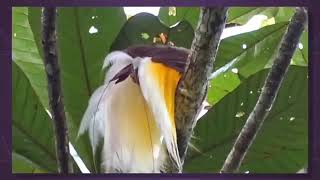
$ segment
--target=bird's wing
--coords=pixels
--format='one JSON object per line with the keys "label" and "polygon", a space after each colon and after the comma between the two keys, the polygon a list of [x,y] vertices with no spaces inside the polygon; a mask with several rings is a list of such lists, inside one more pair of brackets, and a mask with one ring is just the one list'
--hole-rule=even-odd
{"label": "bird's wing", "polygon": [[168,151],[170,155],[173,159],[178,168],[181,169],[181,162],[177,145],[176,129],[175,128],[174,113],[175,93],[178,82],[180,78],[180,74],[178,71],[163,64],[152,61],[151,58],[143,58],[140,62],[138,69],[138,76],[141,90],[144,97],[149,107],[152,111],[156,122],[164,138]]}
{"label": "bird's wing", "polygon": [[106,96],[112,85],[104,84],[105,85],[101,86],[94,92],[89,101],[88,107],[87,108],[82,119],[78,133],[78,137],[84,133],[84,132],[88,131],[91,144],[94,154],[97,146],[100,140],[103,139],[105,131],[105,120],[106,114],[105,116],[107,106],[106,105]]}

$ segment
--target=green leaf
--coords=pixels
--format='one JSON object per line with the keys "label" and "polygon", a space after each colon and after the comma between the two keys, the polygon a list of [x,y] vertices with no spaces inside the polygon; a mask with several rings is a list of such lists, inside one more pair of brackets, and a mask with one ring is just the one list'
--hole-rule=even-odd
{"label": "green leaf", "polygon": [[41,38],[42,38],[41,29],[42,28],[41,21],[41,7],[29,7],[28,10],[28,18],[31,29],[39,52],[42,59],[44,58]]}
{"label": "green leaf", "polygon": [[[308,66],[308,30],[305,30],[302,35],[300,39],[300,41],[301,45],[299,46],[298,47],[292,59],[293,59],[292,62],[293,65]],[[295,8],[293,7],[277,7],[277,9],[276,14],[273,15],[276,23],[290,21],[295,12]],[[272,16],[268,16],[269,19]]]}
{"label": "green leaf", "polygon": [[[208,101],[211,105],[216,103],[227,94],[236,88],[240,84],[242,80],[266,67],[268,63],[272,62],[275,54],[276,54],[283,35],[287,27],[288,23],[286,22],[282,22],[262,28],[258,30],[233,36],[227,38],[222,40],[218,50],[217,56],[214,65],[214,78],[211,80],[208,92]],[[235,69],[234,73],[231,71]]]}
{"label": "green leaf", "polygon": [[186,21],[182,21],[176,26],[174,26],[169,29],[169,41],[173,42],[175,46],[189,48],[191,48],[192,41],[194,36],[194,31],[190,24]]}
{"label": "green leaf", "polygon": [[20,155],[13,152],[12,153],[12,173],[48,173],[48,172],[35,165],[33,162]]}
{"label": "green leaf", "polygon": [[[129,18],[127,22],[125,23],[117,37],[114,42],[111,49],[114,50],[119,50],[127,48],[128,46],[142,44],[153,44],[153,42],[154,38],[159,36],[160,33],[168,34],[168,32],[167,27],[161,24],[157,17],[151,14],[147,13],[140,13],[136,15]],[[145,38],[143,37],[147,35],[150,38]]]}
{"label": "green leaf", "polygon": [[[123,8],[59,8],[58,11],[57,25],[58,29],[59,57],[61,70],[63,91],[69,126],[70,132],[70,138],[81,158],[92,172],[96,172],[98,168],[94,163],[92,155],[92,151],[87,136],[83,136],[77,141],[76,138],[82,117],[87,106],[89,98],[95,89],[102,83],[103,73],[101,70],[104,59],[108,53],[111,45],[120,30],[126,19]],[[89,33],[90,29],[98,32],[93,32]]]}
{"label": "green leaf", "polygon": [[199,7],[161,7],[159,11],[159,15],[158,16],[161,21],[166,25],[169,26],[169,27],[174,25],[181,21],[186,21],[190,23],[192,25],[193,29],[195,29],[197,25],[199,19],[200,9]]}
{"label": "green leaf", "polygon": [[131,17],[130,17],[121,30],[115,41],[112,46],[111,50],[119,50],[127,48],[129,46],[141,44],[155,44],[154,39],[160,37],[158,36],[162,33],[168,36],[168,41],[172,42],[176,46],[181,47],[190,48],[193,39],[194,33],[193,29],[190,24],[186,21],[182,21],[177,25],[170,28],[165,25],[161,23],[157,16],[147,13],[140,13],[136,15]]}
{"label": "green leaf", "polygon": [[230,23],[234,23],[242,25],[248,22],[253,16],[258,15],[264,15],[268,17],[266,18],[270,18],[274,17],[276,23],[289,21],[294,13],[294,8],[292,7],[230,7],[228,11],[228,17],[227,22]]}
{"label": "green leaf", "polygon": [[[57,21],[57,29],[59,61],[61,70],[62,82],[66,114],[69,128],[69,137],[79,155],[88,167],[90,171],[95,172],[98,168],[94,163],[92,152],[87,134],[77,139],[77,132],[84,112],[87,106],[89,98],[95,89],[102,83],[103,73],[101,70],[104,59],[108,53],[111,45],[126,20],[123,8],[58,8]],[[39,37],[41,30],[41,8],[29,8],[29,18],[32,28],[33,33]],[[39,48],[41,43],[39,38],[36,38]]]}
{"label": "green leaf", "polygon": [[[227,23],[234,23],[242,25],[246,23],[255,15],[265,15],[269,18],[274,17],[276,22],[289,21],[294,12],[294,8],[290,7],[230,7],[228,10],[228,14]],[[197,7],[161,7],[158,16],[162,22],[168,26],[171,26],[183,20],[188,21],[193,27],[195,29],[199,19],[200,9]]]}
{"label": "green leaf", "polygon": [[[300,43],[301,43],[297,48],[295,53],[292,59],[292,64],[295,65],[304,66],[308,66],[308,27],[306,27],[306,29],[303,33],[300,39]],[[295,12],[295,8],[293,7],[278,7],[278,9],[277,13],[274,18],[275,18],[275,22],[288,21],[290,21]]]}
{"label": "green leaf", "polygon": [[[52,128],[51,119],[44,109],[48,109],[48,104],[47,85],[43,63],[38,50],[37,45],[28,20],[28,9],[20,7],[19,8],[15,7],[13,10],[13,23],[12,27],[13,31],[12,44],[12,55],[13,95],[12,105],[13,123],[13,151],[15,154],[13,160],[13,172],[31,172],[35,171],[56,172],[57,168],[55,155],[54,136]],[[46,128],[46,132],[42,130]]]}
{"label": "green leaf", "polygon": [[[248,171],[251,173],[296,173],[308,160],[308,81],[307,76],[308,72],[307,68],[299,66],[290,66],[289,70],[283,82],[276,100],[270,113],[255,140],[252,146],[249,150],[240,169],[240,172]],[[190,172],[218,172],[231,149],[234,141],[238,135],[246,120],[255,105],[268,71],[267,69],[253,75],[245,81],[235,90],[226,96],[210,110],[204,117],[200,119],[195,129],[193,144],[198,148],[201,153],[195,151],[190,153],[186,160],[185,167],[185,171]]]}
{"label": "green leaf", "polygon": [[[266,15],[268,19],[269,18],[274,18],[275,23],[285,22],[289,22],[295,11],[295,7],[266,7],[262,8],[252,7],[234,7],[229,9],[229,11],[228,22],[233,23],[245,24],[246,23],[255,15]],[[306,30],[303,34],[301,38],[301,43],[303,47],[303,49],[302,50],[298,49],[294,55],[293,58],[292,64],[294,65],[307,66],[308,64],[308,31]]]}
{"label": "green leaf", "polygon": [[288,23],[284,22],[285,23],[278,23],[273,25],[267,26],[258,30],[233,36],[222,40],[217,55],[215,63],[215,71],[219,68],[232,61],[233,65],[232,68],[236,67],[239,68],[239,73],[244,76],[248,76],[258,71],[257,68],[265,66],[273,55],[277,52],[277,48],[287,27]]}
{"label": "green leaf", "polygon": [[[63,88],[65,96],[65,104],[66,108],[69,113],[71,137],[73,144],[74,142],[80,156],[91,171],[97,171],[97,167],[94,163],[88,137],[83,137],[82,141],[75,141],[80,122],[87,105],[90,96],[101,81],[103,76],[101,70],[104,58],[107,54],[112,43],[126,19],[123,8],[110,8],[106,9],[102,8],[62,8],[57,12],[59,13],[58,24],[59,50],[62,71],[63,83]],[[90,34],[89,31],[92,27],[96,28],[98,32],[94,34]],[[77,46],[71,51],[67,48],[75,45]],[[76,59],[71,61],[70,59]]]}
{"label": "green leaf", "polygon": [[[36,93],[28,78],[26,73],[18,65],[14,60],[12,66],[12,88],[13,92],[12,99],[12,113],[13,117],[12,126],[12,151],[22,157],[28,160],[28,164],[32,164],[33,167],[38,167],[48,172],[57,172],[56,155],[55,151],[54,134],[52,126],[52,121]],[[24,165],[17,165],[13,162],[13,172],[17,171],[21,172]]]}
{"label": "green leaf", "polygon": [[43,62],[39,54],[39,53],[28,19],[28,9],[23,7],[13,7],[12,34],[13,34],[12,41],[12,58],[15,63],[19,66],[26,75],[30,82],[32,87],[42,103],[45,108],[48,108],[49,105],[48,100],[47,85]]}
{"label": "green leaf", "polygon": [[223,97],[230,93],[238,86],[242,83],[242,82],[237,74],[233,73],[231,70],[225,72],[221,71],[221,73],[219,72],[215,72],[219,74],[216,77],[210,81],[208,91],[208,95],[207,99],[208,103],[213,105],[220,101]]}
{"label": "green leaf", "polygon": [[292,64],[302,66],[308,66],[308,32],[309,31],[305,30],[302,35],[300,39],[300,41],[292,59]]}
{"label": "green leaf", "polygon": [[295,11],[295,8],[293,7],[277,7],[277,11],[275,15],[274,14],[275,22],[290,21],[290,20],[293,15]]}
{"label": "green leaf", "polygon": [[[273,25],[267,26],[255,31],[241,34],[224,39],[221,43],[218,52],[217,58],[214,67],[216,72],[217,70],[216,76],[211,82],[211,86],[209,89],[209,95],[208,97],[209,103],[214,104],[237,87],[241,83],[241,79],[244,79],[266,67],[270,67],[275,54],[277,53],[278,46],[287,27],[289,21],[294,12],[294,8],[288,7],[266,7],[262,8],[258,7],[233,7],[229,9],[228,22],[244,24],[255,15],[260,14],[266,15],[269,18],[274,17],[277,23]],[[185,15],[189,15],[187,18],[194,17],[193,25],[196,24],[199,14],[199,8],[185,7],[177,7],[175,10],[177,16],[169,15],[169,7],[164,7],[160,9],[159,16],[162,22],[169,26],[183,20]],[[302,51],[298,48],[293,58],[292,64],[296,65],[307,66],[307,59],[308,39],[305,31],[301,39],[303,47]],[[231,73],[232,68],[237,68],[238,74]]]}
{"label": "green leaf", "polygon": [[[294,8],[288,7],[229,7],[228,14],[227,23],[234,23],[242,25],[246,23],[255,15],[266,15],[268,18],[275,17],[276,22],[287,21],[290,19],[293,14]],[[187,21],[195,28],[199,19],[200,9],[197,7],[161,7],[159,13],[159,17],[162,22],[168,26],[171,26],[183,20]],[[174,14],[172,14],[173,11],[177,12]]]}
{"label": "green leaf", "polygon": [[251,18],[255,15],[264,10],[266,8],[248,7],[232,7],[228,9],[227,23],[231,23],[244,24]]}

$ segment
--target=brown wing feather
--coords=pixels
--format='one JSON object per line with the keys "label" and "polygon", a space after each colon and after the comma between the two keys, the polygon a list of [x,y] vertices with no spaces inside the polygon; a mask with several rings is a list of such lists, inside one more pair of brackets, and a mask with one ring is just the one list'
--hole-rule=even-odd
{"label": "brown wing feather", "polygon": [[189,54],[189,50],[184,48],[160,45],[136,45],[138,46],[133,46],[126,49],[123,51],[125,52],[134,58],[137,57],[151,57],[152,61],[161,63],[171,68],[173,68],[178,71],[178,72],[183,73],[186,65],[187,58]]}
{"label": "brown wing feather", "polygon": [[[151,60],[154,62],[160,63],[171,68],[172,68],[181,73],[183,73],[186,65],[186,61],[190,51],[188,49],[169,46],[159,45],[139,45],[135,46],[132,46],[124,50],[122,50],[133,58],[139,57],[143,58],[144,57],[151,57]],[[124,80],[129,76],[133,77],[134,82],[139,84],[139,82],[137,76],[137,70],[134,70],[132,63],[118,72],[110,81],[117,80],[116,83],[120,82]]]}

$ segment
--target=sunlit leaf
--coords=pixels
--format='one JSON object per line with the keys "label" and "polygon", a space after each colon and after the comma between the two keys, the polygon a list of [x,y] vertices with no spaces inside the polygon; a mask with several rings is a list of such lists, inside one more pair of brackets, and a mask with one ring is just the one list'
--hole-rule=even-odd
{"label": "sunlit leaf", "polygon": [[221,41],[214,66],[213,80],[209,83],[211,84],[208,91],[208,99],[209,103],[214,104],[218,102],[223,96],[229,93],[239,85],[242,80],[266,67],[269,63],[273,61],[274,56],[278,49],[279,44],[287,27],[287,22],[267,26],[258,30],[229,37]]}
{"label": "sunlit leaf", "polygon": [[13,152],[12,155],[12,173],[24,173],[28,172],[33,173],[49,173],[41,168],[42,167],[37,166],[31,161],[20,155]]}
{"label": "sunlit leaf", "polygon": [[[65,108],[67,115],[71,141],[74,145],[80,156],[91,171],[95,171],[99,168],[94,164],[92,152],[87,136],[83,136],[77,140],[77,133],[82,117],[87,105],[90,96],[102,81],[103,73],[101,70],[104,59],[107,54],[112,43],[126,19],[123,8],[58,8],[57,21],[58,51],[61,71],[63,92],[64,96]],[[41,8],[29,8],[30,15],[30,21],[32,26],[32,30],[36,35],[40,34],[41,20],[40,16],[41,12]],[[36,41],[41,41],[38,37]],[[38,42],[37,45],[42,44]]]}
{"label": "sunlit leaf", "polygon": [[102,81],[103,73],[101,70],[104,59],[107,54],[112,43],[126,19],[123,8],[58,8],[58,14],[57,25],[58,29],[59,55],[62,79],[62,84],[65,102],[65,106],[68,114],[71,141],[74,145],[80,156],[91,171],[97,171],[99,165],[95,165],[93,160],[91,148],[87,137],[82,137],[82,139],[76,140],[77,132],[84,112],[87,106],[89,98],[95,89],[99,86]]}
{"label": "sunlit leaf", "polygon": [[35,92],[39,97],[40,102],[48,109],[48,104],[47,85],[43,62],[39,54],[39,51],[36,44],[35,39],[30,27],[28,19],[28,9],[21,7],[17,8],[13,8],[12,39],[12,59],[23,71],[26,75],[35,91]]}
{"label": "sunlit leaf", "polygon": [[[308,72],[307,68],[299,66],[291,66],[284,80],[274,105],[262,128],[257,136],[244,161],[240,169],[242,173],[248,171],[251,173],[296,173],[308,160],[308,81],[307,76]],[[232,92],[226,96],[210,110],[204,117],[200,119],[195,129],[193,143],[201,152],[190,152],[185,164],[185,171],[190,172],[218,172],[231,149],[234,141],[238,135],[245,121],[256,103],[266,76],[268,69],[266,69],[253,75]]]}
{"label": "sunlit leaf", "polygon": [[248,22],[253,16],[258,15],[263,15],[267,17],[267,18],[271,18],[274,17],[275,19],[275,23],[284,22],[289,21],[294,13],[294,7],[230,7],[228,11],[228,17],[227,22],[230,23],[235,23],[241,25],[242,25]]}
{"label": "sunlit leaf", "polygon": [[278,8],[276,7],[230,7],[228,13],[228,17],[227,22],[230,23],[235,23],[241,25],[242,25],[248,22],[253,16],[258,15],[265,15],[268,17],[272,17],[276,15],[278,10]]}
{"label": "sunlit leaf", "polygon": [[300,41],[293,57],[292,63],[296,65],[304,66],[308,66],[308,32],[306,29],[301,36]]}
{"label": "sunlit leaf", "polygon": [[[57,172],[56,155],[55,151],[54,134],[52,125],[52,121],[39,99],[25,72],[19,67],[15,61],[12,62],[12,77],[13,81],[12,88],[13,92],[12,101],[12,113],[13,117],[12,124],[12,150],[14,153],[19,155],[20,159],[28,160],[27,163],[33,167],[36,167],[48,172]],[[17,165],[13,164],[13,172],[21,172],[25,167],[28,170],[27,166],[21,164]]]}

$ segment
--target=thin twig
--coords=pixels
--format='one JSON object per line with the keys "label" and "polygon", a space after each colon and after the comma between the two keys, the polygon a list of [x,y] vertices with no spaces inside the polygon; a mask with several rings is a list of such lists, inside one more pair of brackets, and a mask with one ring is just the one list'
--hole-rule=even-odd
{"label": "thin twig", "polygon": [[223,7],[218,7],[214,8],[201,8],[201,10],[198,24],[191,47],[191,53],[188,58],[185,71],[178,85],[175,102],[175,115],[177,134],[178,147],[181,160],[183,163],[185,157],[189,141],[194,127],[196,123],[196,116],[205,97],[206,93],[208,79],[213,69],[213,64],[220,41],[220,37],[225,25],[227,8]]}
{"label": "thin twig", "polygon": [[307,14],[305,8],[297,8],[296,12],[293,16],[286,32],[284,36],[280,45],[280,48],[271,68],[269,73],[265,81],[262,91],[256,104],[253,110],[250,114],[235,143],[224,164],[221,170],[221,173],[230,173],[237,172],[250,146],[254,140],[256,135],[261,127],[265,118],[266,118],[269,113],[276,98],[279,89],[284,78],[296,48],[299,42],[300,37],[306,25],[307,21]]}
{"label": "thin twig", "polygon": [[56,30],[55,26],[56,12],[56,8],[43,8],[42,21],[42,41],[44,53],[44,58],[45,70],[47,75],[48,85],[48,92],[50,105],[55,132],[56,143],[56,147],[58,166],[58,172],[63,174],[72,173],[72,165],[70,160],[69,149],[68,131],[65,114],[61,88],[60,75],[60,71],[58,61],[57,49],[56,42]]}

